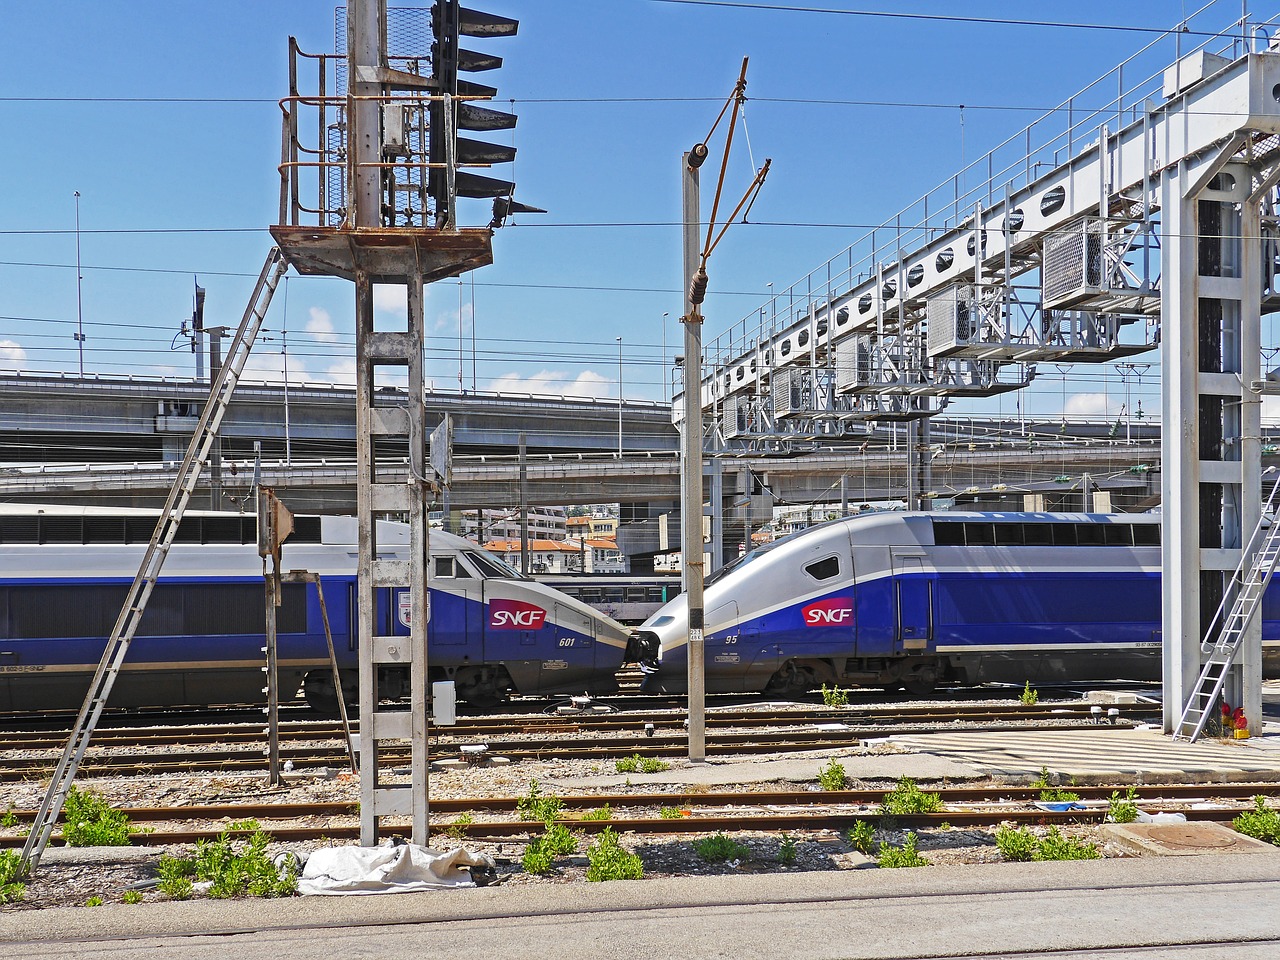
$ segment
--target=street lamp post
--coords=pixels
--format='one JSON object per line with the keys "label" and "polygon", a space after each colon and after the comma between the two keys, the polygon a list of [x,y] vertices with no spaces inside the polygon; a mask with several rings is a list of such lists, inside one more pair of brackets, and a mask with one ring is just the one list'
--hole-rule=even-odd
{"label": "street lamp post", "polygon": [[623,367],[622,336],[616,337],[618,345],[618,368],[619,376],[618,399],[618,453],[620,460],[623,452]]}

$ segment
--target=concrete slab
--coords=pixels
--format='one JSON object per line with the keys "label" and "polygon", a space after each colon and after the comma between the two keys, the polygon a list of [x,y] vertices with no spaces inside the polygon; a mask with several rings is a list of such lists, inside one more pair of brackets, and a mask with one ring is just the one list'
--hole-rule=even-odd
{"label": "concrete slab", "polygon": [[157,859],[159,855],[156,847],[134,846],[114,846],[82,847],[48,846],[41,856],[41,863],[80,864],[104,864]]}
{"label": "concrete slab", "polygon": [[1280,781],[1280,735],[1273,733],[1241,741],[1201,740],[1194,744],[1173,740],[1154,728],[1101,727],[1082,730],[996,731],[914,734],[891,737],[893,743],[968,765],[990,776],[1035,776],[1044,767],[1057,774],[1073,777],[1081,784],[1122,780],[1137,783],[1171,782],[1191,778],[1208,782]]}
{"label": "concrete slab", "polygon": [[1280,848],[1244,835],[1224,825],[1208,821],[1173,824],[1128,823],[1124,824],[1103,824],[1101,830],[1122,846],[1140,855],[1169,856],[1189,856],[1209,854],[1280,853]]}
{"label": "concrete slab", "polygon": [[633,787],[651,784],[724,786],[780,780],[798,783],[816,782],[819,769],[833,759],[843,765],[847,777],[857,780],[895,780],[905,775],[923,781],[980,779],[985,775],[973,766],[948,758],[923,753],[843,754],[837,751],[806,751],[774,759],[734,758],[715,758],[696,765],[685,760],[675,761],[669,770],[652,774],[604,774],[592,776],[547,778],[543,785],[563,790],[618,787],[630,782]]}

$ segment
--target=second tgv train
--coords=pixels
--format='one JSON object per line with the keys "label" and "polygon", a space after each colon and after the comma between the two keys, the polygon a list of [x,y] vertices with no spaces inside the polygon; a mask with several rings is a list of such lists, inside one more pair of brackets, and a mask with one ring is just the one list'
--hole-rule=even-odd
{"label": "second tgv train", "polygon": [[[6,505],[0,508],[0,711],[79,708],[156,523],[156,512]],[[433,530],[430,535],[429,680],[455,680],[459,698],[484,706],[512,694],[608,693],[616,690],[615,674],[626,651],[629,630],[587,605],[527,579],[470,541]],[[263,702],[265,613],[262,562],[256,550],[256,519],[251,516],[189,513],[182,521],[109,701],[114,706],[173,706]],[[351,517],[299,517],[283,551],[283,569],[318,573],[347,701],[357,700],[356,521]],[[280,691],[285,699],[301,690],[311,705],[327,711],[337,707],[316,585],[286,582],[277,616]],[[407,590],[383,588],[376,593],[378,635],[408,634]],[[379,523],[379,557],[405,559],[409,533],[403,524]],[[408,668],[382,666],[379,681],[382,696],[408,695]]]}
{"label": "second tgv train", "polygon": [[[827,684],[896,687],[921,696],[940,683],[1031,682],[1059,680],[1159,679],[1161,667],[1161,570],[1159,517],[1155,515],[1086,515],[1015,513],[879,513],[832,521],[775,541],[736,560],[708,579],[704,600],[706,689],[710,692],[794,693]],[[646,691],[680,692],[687,688],[688,605],[683,595],[641,625],[637,645]],[[1280,587],[1277,583],[1263,597],[1263,674],[1280,676]]]}

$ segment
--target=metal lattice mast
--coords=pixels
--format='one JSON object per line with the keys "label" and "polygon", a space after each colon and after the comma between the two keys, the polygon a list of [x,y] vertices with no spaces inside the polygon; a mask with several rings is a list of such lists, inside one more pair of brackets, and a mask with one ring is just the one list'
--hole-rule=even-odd
{"label": "metal lattice mast", "polygon": [[[515,184],[457,169],[511,161],[515,149],[457,137],[457,130],[509,130],[515,117],[471,104],[497,91],[459,78],[458,72],[497,69],[502,59],[460,50],[459,36],[504,37],[516,34],[517,21],[459,6],[458,0],[438,0],[428,8],[388,8],[385,0],[353,0],[338,16],[345,19],[346,56],[305,56],[291,43],[290,95],[283,103],[280,223],[271,229],[293,265],[303,274],[341,276],[355,285],[358,548],[357,616],[359,637],[361,841],[375,844],[385,817],[411,817],[413,843],[428,842],[427,720],[428,538],[426,519],[427,478],[423,394],[425,284],[491,263],[492,230],[513,213],[534,211],[510,198]],[[376,285],[404,286],[408,310],[402,329],[373,315]],[[494,198],[493,222],[489,228],[459,228],[454,205],[457,197]],[[379,520],[400,520],[409,527],[407,560],[381,559]],[[382,758],[390,741],[408,741],[411,750],[408,781]],[[320,96],[301,94],[296,76],[301,56],[318,64]],[[319,145],[302,141],[312,123],[299,123],[299,115],[318,109],[323,132]],[[321,210],[310,207],[308,177],[324,182]],[[346,77],[345,95],[324,96],[331,68],[339,91]],[[421,27],[429,18],[434,44],[422,45]],[[408,481],[387,481],[408,463]],[[402,678],[408,681],[408,704],[403,703]]]}
{"label": "metal lattice mast", "polygon": [[278,248],[271,248],[249,304],[229,348],[226,359],[211,387],[209,396],[134,579],[75,722],[73,730],[38,811],[22,852],[23,861],[34,869],[45,848],[144,613],[153,590],[199,478],[278,283],[288,266]]}

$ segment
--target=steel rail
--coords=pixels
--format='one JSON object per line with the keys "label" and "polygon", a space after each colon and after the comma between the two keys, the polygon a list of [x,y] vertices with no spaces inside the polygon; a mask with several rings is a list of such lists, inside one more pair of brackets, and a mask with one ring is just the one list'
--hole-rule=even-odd
{"label": "steel rail", "polygon": [[[784,752],[788,750],[827,750],[860,746],[862,740],[904,733],[959,732],[992,729],[989,725],[948,722],[942,725],[853,727],[836,731],[824,730],[768,732],[755,731],[709,734],[707,740],[708,753],[718,756],[747,755]],[[564,740],[525,740],[489,741],[487,745],[490,756],[503,756],[513,761],[552,759],[615,759],[622,756],[667,757],[685,755],[688,739],[680,735],[617,737],[581,741],[575,734]],[[100,775],[152,774],[198,770],[228,771],[261,769],[265,763],[260,748],[229,750],[106,756],[88,754],[81,765],[85,771]],[[346,762],[341,747],[302,747],[294,745],[281,748],[281,760],[292,760],[294,768],[344,766]],[[52,765],[49,757],[8,757],[0,763],[0,782],[24,779]],[[1064,723],[1028,723],[1000,727],[1024,732],[1096,729],[1092,722]],[[462,744],[437,741],[436,754]],[[392,752],[387,761],[394,764],[402,761]]]}
{"label": "steel rail", "polygon": [[[818,830],[843,830],[862,822],[878,822],[883,816],[877,811],[763,813],[622,819],[559,821],[572,829],[592,834],[610,828],[618,832],[645,835],[664,835],[723,832]],[[1006,823],[1025,825],[1094,824],[1104,822],[1108,810],[1101,808],[1074,811],[1030,810],[952,810],[940,813],[895,815],[892,819],[897,826],[924,829],[948,827],[988,827]],[[544,825],[538,821],[511,820],[437,825],[432,833],[449,833],[475,839],[531,836],[540,832]],[[259,828],[278,842],[299,842],[320,839],[346,840],[359,839],[359,826],[354,823],[299,827],[259,824]],[[225,832],[215,828],[131,833],[130,838],[134,846],[162,846],[213,839]],[[1251,807],[1239,806],[1207,809],[1178,809],[1190,821],[1229,822]],[[21,846],[24,837],[0,837],[0,849]],[[251,831],[231,831],[232,835],[248,836]]]}
{"label": "steel rail", "polygon": [[[962,720],[991,722],[1091,718],[1090,704],[1000,705],[959,705],[945,707],[833,708],[789,710],[772,713],[760,710],[709,713],[705,724],[710,728],[729,728],[766,724],[773,728],[807,726],[820,722],[895,724]],[[672,711],[640,711],[599,715],[584,713],[538,717],[462,719],[456,726],[431,728],[437,737],[458,739],[476,735],[635,730],[651,723],[655,729],[682,729],[683,715]],[[128,747],[170,744],[231,743],[261,743],[261,722],[191,730],[186,728],[117,728],[95,735],[96,746]],[[327,722],[294,721],[281,723],[281,738],[300,740],[340,739],[343,735],[340,726]],[[49,749],[61,745],[63,738],[35,733],[28,735],[11,733],[0,738],[5,749]],[[1154,703],[1124,706],[1124,719],[1147,718],[1159,715],[1160,707]]]}
{"label": "steel rail", "polygon": [[[699,792],[632,794],[590,794],[559,796],[563,809],[572,810],[600,808],[677,807],[684,809],[733,806],[746,808],[797,805],[810,807],[879,805],[893,792],[890,788],[828,791],[798,790],[777,791]],[[180,820],[285,820],[306,817],[331,817],[355,815],[358,806],[354,801],[275,803],[266,802],[205,804],[176,807],[116,807],[134,822]],[[1135,800],[1142,805],[1252,799],[1255,795],[1280,795],[1280,782],[1253,782],[1226,784],[1186,783],[1150,785],[1140,790]],[[993,784],[977,787],[945,787],[928,792],[939,794],[944,804],[1004,805],[1039,801],[1041,787]],[[438,814],[455,814],[480,810],[506,812],[517,810],[522,797],[512,796],[435,799],[432,808]],[[1107,801],[1117,785],[1076,785],[1068,788],[1083,801]],[[34,810],[11,810],[18,821],[34,816]]]}

